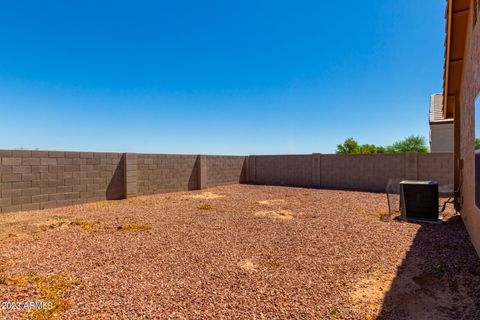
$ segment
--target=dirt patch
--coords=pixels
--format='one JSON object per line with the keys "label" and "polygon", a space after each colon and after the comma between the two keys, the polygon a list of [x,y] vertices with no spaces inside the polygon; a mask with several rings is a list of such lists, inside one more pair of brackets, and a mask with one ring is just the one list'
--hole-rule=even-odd
{"label": "dirt patch", "polygon": [[51,230],[60,228],[73,227],[77,226],[82,228],[84,231],[92,230],[95,225],[99,223],[98,221],[83,220],[79,219],[72,220],[68,218],[60,216],[49,216],[45,217],[37,216],[29,216],[23,217],[20,215],[7,222],[0,222],[0,241],[6,239],[32,235]]}
{"label": "dirt patch", "polygon": [[113,206],[115,204],[111,201],[105,200],[104,201],[100,201],[88,203],[86,204],[87,208],[108,208]]}
{"label": "dirt patch", "polygon": [[281,199],[273,199],[271,200],[266,200],[256,201],[257,204],[271,206],[284,204],[285,202],[285,200]]}
{"label": "dirt patch", "polygon": [[118,229],[116,230],[121,231],[138,232],[147,231],[151,229],[153,227],[149,224],[125,224],[116,228]]}
{"label": "dirt patch", "polygon": [[465,277],[461,274],[456,275],[458,278],[454,287],[449,283],[451,279],[444,277],[441,273],[435,272],[425,272],[415,268],[409,268],[396,278],[390,293],[386,295],[386,301],[388,301],[388,311],[403,314],[405,319],[410,319],[414,318],[423,319],[434,319],[445,320],[456,318],[455,314],[461,310],[467,314],[474,314],[480,310],[478,304],[472,294],[473,291],[479,292],[480,287],[472,288],[471,283],[467,280],[471,275]]}
{"label": "dirt patch", "polygon": [[155,198],[149,197],[151,198],[143,197],[139,197],[135,198],[129,199],[125,201],[125,204],[133,206],[136,206],[150,208],[163,208],[165,205],[165,200],[160,198]]}
{"label": "dirt patch", "polygon": [[215,192],[204,192],[200,194],[186,195],[184,195],[183,198],[192,199],[216,199],[225,197],[224,195],[213,193]]}
{"label": "dirt patch", "polygon": [[275,211],[271,210],[272,211],[259,211],[255,213],[255,216],[264,217],[274,218],[278,219],[289,220],[293,219],[293,215],[291,211],[285,210],[279,210]]}
{"label": "dirt patch", "polygon": [[5,239],[30,235],[41,232],[49,230],[68,226],[70,222],[67,218],[59,216],[40,217],[32,216],[23,216],[19,215],[14,217],[8,221],[0,221],[0,241]]}
{"label": "dirt patch", "polygon": [[[352,309],[359,314],[365,314],[366,319],[375,319],[388,303],[388,309],[402,319],[433,319],[446,320],[455,318],[454,312],[462,310],[463,306],[471,306],[465,309],[467,314],[474,314],[476,308],[474,299],[462,281],[458,281],[455,287],[449,286],[449,280],[439,273],[431,272],[423,272],[414,267],[403,271],[400,276],[395,273],[373,273],[359,281],[350,295],[352,302]],[[462,275],[457,275],[461,279]]]}
{"label": "dirt patch", "polygon": [[23,319],[45,319],[43,320],[55,319],[59,316],[71,306],[71,301],[65,298],[66,291],[80,282],[73,279],[68,273],[64,273],[51,275],[38,275],[34,273],[28,273],[28,274],[11,277],[0,277],[0,285],[11,287],[13,291],[20,295],[30,292],[35,293],[36,297],[42,300],[46,303],[45,308],[36,309],[29,311],[24,315]]}
{"label": "dirt patch", "polygon": [[88,209],[110,208],[113,207],[123,205],[125,200],[103,200],[101,201],[100,201],[88,203],[86,205]]}
{"label": "dirt patch", "polygon": [[249,272],[253,272],[257,271],[257,265],[250,259],[245,259],[243,260],[239,261],[237,265],[244,270],[245,270]]}
{"label": "dirt patch", "polygon": [[386,273],[376,272],[368,275],[357,282],[350,294],[350,296],[353,302],[352,309],[359,314],[364,314],[365,318],[370,317],[374,318],[374,315],[378,314],[382,306],[383,300],[390,288],[396,275],[395,273]]}

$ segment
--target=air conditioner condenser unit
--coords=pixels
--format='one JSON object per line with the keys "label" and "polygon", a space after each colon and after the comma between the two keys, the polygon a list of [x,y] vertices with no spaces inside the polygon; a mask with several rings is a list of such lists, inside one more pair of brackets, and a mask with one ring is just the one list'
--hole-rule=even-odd
{"label": "air conditioner condenser unit", "polygon": [[439,216],[439,197],[438,182],[434,181],[412,181],[406,180],[400,182],[400,193],[401,219],[412,221],[427,222],[440,223]]}

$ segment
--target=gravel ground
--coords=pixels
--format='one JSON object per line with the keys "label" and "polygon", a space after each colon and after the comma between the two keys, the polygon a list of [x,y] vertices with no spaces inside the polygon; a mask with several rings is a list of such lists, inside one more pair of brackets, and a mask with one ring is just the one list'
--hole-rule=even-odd
{"label": "gravel ground", "polygon": [[50,301],[54,307],[53,311],[0,310],[1,319],[27,318],[96,319],[344,319],[480,319],[480,264],[459,217],[448,207],[444,225],[421,225],[380,219],[386,208],[385,194],[261,186],[231,185],[207,190],[146,196],[125,200],[95,203],[48,210],[0,215],[0,227],[7,231],[0,233],[0,303],[9,308],[5,302]]}

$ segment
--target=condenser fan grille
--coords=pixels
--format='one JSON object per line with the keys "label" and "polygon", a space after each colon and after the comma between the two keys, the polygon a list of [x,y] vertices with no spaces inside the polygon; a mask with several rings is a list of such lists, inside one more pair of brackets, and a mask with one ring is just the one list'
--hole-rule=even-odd
{"label": "condenser fan grille", "polygon": [[439,209],[438,204],[439,198],[438,183],[435,181],[400,181],[401,212],[402,218],[409,220],[410,219],[414,219],[432,221],[438,221],[439,217]]}

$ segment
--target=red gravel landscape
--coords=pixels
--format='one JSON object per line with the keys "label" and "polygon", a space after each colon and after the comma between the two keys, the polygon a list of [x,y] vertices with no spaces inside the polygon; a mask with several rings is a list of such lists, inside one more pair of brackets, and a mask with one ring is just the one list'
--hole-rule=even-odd
{"label": "red gravel landscape", "polygon": [[[460,217],[448,208],[443,225],[424,225],[396,222],[384,217],[387,207],[385,194],[373,193],[243,185],[230,185],[206,190],[144,196],[125,200],[94,203],[47,210],[0,215],[0,285],[1,319],[49,319],[58,317],[62,319],[397,319],[480,319],[480,262],[470,242]],[[49,302],[51,308],[23,310],[23,303],[30,301]]]}

